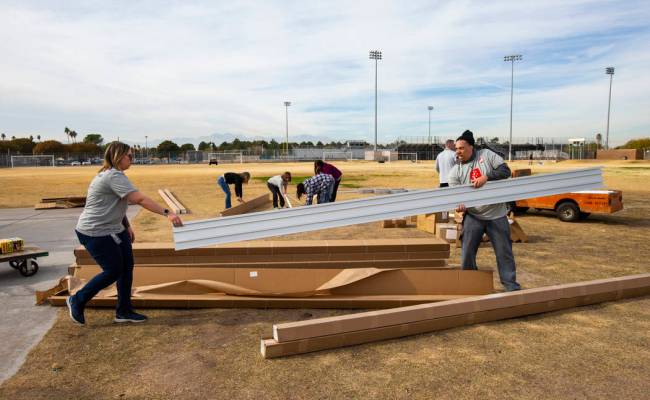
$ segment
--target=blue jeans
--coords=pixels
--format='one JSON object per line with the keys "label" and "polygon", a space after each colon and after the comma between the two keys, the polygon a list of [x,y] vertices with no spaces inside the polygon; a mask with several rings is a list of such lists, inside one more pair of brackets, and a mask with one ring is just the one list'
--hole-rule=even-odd
{"label": "blue jeans", "polygon": [[484,233],[487,233],[495,252],[500,280],[507,291],[519,290],[520,286],[516,281],[516,267],[514,257],[512,250],[512,243],[510,235],[510,227],[506,216],[493,220],[483,220],[471,215],[470,213],[465,213],[463,222],[462,239],[461,262],[462,269],[469,269],[473,270],[477,269],[476,260],[476,255]]}
{"label": "blue jeans", "polygon": [[232,207],[231,200],[231,193],[229,185],[226,182],[224,177],[223,176],[218,178],[217,182],[225,194],[225,208],[228,209]]}
{"label": "blue jeans", "polygon": [[331,202],[331,198],[334,190],[335,183],[332,183],[325,188],[320,192],[317,195],[317,204],[323,204]]}
{"label": "blue jeans", "polygon": [[116,243],[112,236],[91,237],[76,231],[78,239],[101,268],[103,270],[84,285],[74,296],[73,301],[82,308],[101,290],[116,282],[117,290],[117,314],[123,315],[132,312],[131,295],[134,262],[131,242],[127,229],[116,235],[121,241],[120,245]]}
{"label": "blue jeans", "polygon": [[273,206],[274,208],[278,208],[278,201],[279,199],[279,204],[282,209],[285,205],[285,202],[284,197],[281,192],[281,189],[276,186],[272,184],[267,182],[267,186],[270,191],[272,192],[273,196]]}

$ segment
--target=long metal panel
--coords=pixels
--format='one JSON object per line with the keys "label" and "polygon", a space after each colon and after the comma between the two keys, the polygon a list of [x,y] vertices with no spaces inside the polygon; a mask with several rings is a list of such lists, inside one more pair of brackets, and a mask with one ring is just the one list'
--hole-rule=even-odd
{"label": "long metal panel", "polygon": [[396,194],[295,208],[268,211],[228,217],[188,222],[182,227],[173,229],[176,250],[240,241],[345,226],[421,214],[451,210],[461,203],[469,207],[499,203],[581,190],[600,189],[603,185],[601,168],[591,168],[558,173],[529,176],[519,178],[489,182],[481,188],[476,189],[468,185],[437,189],[419,190]]}

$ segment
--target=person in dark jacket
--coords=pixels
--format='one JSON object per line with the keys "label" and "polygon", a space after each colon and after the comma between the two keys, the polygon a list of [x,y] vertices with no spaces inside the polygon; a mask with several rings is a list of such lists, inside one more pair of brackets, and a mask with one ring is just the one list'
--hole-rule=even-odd
{"label": "person in dark jacket", "polygon": [[332,193],[330,197],[329,202],[334,202],[336,199],[337,193],[342,176],[342,172],[337,168],[331,164],[325,162],[321,160],[314,161],[314,169],[315,175],[322,173],[330,175],[334,178],[334,185],[332,189]]}
{"label": "person in dark jacket", "polygon": [[242,185],[248,183],[250,179],[250,173],[246,172],[239,173],[227,172],[222,176],[217,179],[217,182],[225,194],[225,208],[228,209],[232,207],[231,200],[231,191],[229,185],[235,185],[235,194],[238,202],[243,203],[243,189]]}

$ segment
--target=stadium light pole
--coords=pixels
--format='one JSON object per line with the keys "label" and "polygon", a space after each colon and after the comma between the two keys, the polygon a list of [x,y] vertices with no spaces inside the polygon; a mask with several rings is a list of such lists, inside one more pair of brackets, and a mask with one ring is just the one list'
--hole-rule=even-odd
{"label": "stadium light pole", "polygon": [[148,141],[148,137],[146,134],[145,136],[145,158],[148,159],[148,144],[147,139]]}
{"label": "stadium light pole", "polygon": [[435,108],[432,106],[428,106],[428,142],[430,146],[432,144],[431,139],[431,111]]}
{"label": "stadium light pole", "polygon": [[375,60],[375,119],[374,128],[375,132],[374,149],[375,153],[377,150],[377,82],[378,64],[378,60],[382,60],[382,52],[379,50],[371,50],[369,53],[369,59]]}
{"label": "stadium light pole", "polygon": [[285,156],[288,157],[288,132],[289,134],[288,125],[288,107],[291,106],[291,102],[287,101],[284,102],[285,110],[286,132],[285,141]]}
{"label": "stadium light pole", "polygon": [[505,62],[511,62],[511,96],[510,119],[510,123],[509,146],[508,154],[510,163],[512,160],[512,124],[513,116],[512,118],[513,112],[513,95],[514,73],[514,62],[522,60],[522,55],[511,55],[503,57]]}
{"label": "stadium light pole", "polygon": [[606,141],[606,149],[609,150],[609,132],[610,120],[611,102],[612,82],[615,69],[614,67],[607,67],[606,70],[606,74],[610,76],[609,94],[608,109],[607,120]]}

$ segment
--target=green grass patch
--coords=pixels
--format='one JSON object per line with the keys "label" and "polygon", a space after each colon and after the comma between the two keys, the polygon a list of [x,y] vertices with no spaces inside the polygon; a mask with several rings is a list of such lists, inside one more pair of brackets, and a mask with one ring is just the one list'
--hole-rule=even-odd
{"label": "green grass patch", "polygon": [[341,187],[350,188],[361,188],[362,186],[358,184],[354,183],[346,183],[342,182],[339,186]]}

